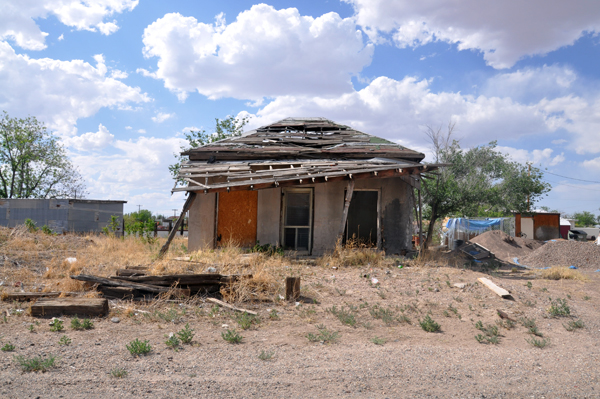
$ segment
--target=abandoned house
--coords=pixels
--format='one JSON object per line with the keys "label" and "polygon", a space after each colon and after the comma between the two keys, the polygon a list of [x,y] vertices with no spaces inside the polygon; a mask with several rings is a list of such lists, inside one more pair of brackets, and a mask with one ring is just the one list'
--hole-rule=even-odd
{"label": "abandoned house", "polygon": [[257,243],[278,246],[306,255],[321,255],[334,248],[337,242],[354,242],[383,250],[389,255],[412,249],[413,216],[420,193],[420,175],[435,168],[421,163],[425,155],[389,141],[322,118],[288,118],[249,132],[240,137],[228,138],[183,152],[190,158],[181,167],[179,177],[189,184],[184,187],[177,187],[173,190],[189,192],[183,214],[189,209],[189,249],[214,248],[231,243],[244,247],[252,247]]}

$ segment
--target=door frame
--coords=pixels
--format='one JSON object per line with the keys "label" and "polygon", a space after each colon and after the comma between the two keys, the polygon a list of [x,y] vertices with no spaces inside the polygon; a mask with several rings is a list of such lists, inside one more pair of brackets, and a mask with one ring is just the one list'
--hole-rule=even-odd
{"label": "door frame", "polygon": [[[283,247],[286,247],[285,238],[285,227],[300,228],[296,226],[287,226],[285,222],[287,203],[287,198],[286,193],[309,193],[309,234],[308,250],[290,250],[299,255],[311,255],[313,244],[314,199],[314,187],[304,187],[302,188],[283,188],[281,191],[281,198],[280,231],[280,241]],[[305,225],[300,227],[305,228]]]}
{"label": "door frame", "polygon": [[[377,212],[376,224],[377,234],[376,245],[378,250],[382,250],[382,245],[381,222],[381,200],[382,192],[381,188],[377,188],[369,189],[370,188],[362,189],[356,189],[356,188],[352,191],[356,192],[361,191],[366,191],[377,192],[377,206],[376,204]],[[345,233],[344,239],[347,240],[348,228],[348,219],[346,219],[346,225],[344,229],[344,235]],[[346,194],[346,190],[344,190],[344,199]],[[353,205],[351,201],[350,206]]]}

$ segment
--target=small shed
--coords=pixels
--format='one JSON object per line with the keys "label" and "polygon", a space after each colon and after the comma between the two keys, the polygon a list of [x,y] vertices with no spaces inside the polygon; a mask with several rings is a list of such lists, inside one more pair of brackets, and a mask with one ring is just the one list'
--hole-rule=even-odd
{"label": "small shed", "polygon": [[420,193],[421,173],[437,169],[434,165],[422,164],[423,154],[382,138],[370,135],[324,118],[288,118],[249,132],[240,137],[229,138],[184,152],[190,159],[181,165],[179,177],[189,184],[184,187],[177,187],[172,190],[189,192],[184,211],[189,210],[189,249],[213,248],[228,244],[250,247],[257,243],[283,247],[307,255],[321,255],[334,248],[338,241],[381,249],[390,254],[397,254],[412,249],[412,220]]}
{"label": "small shed", "polygon": [[69,199],[0,199],[0,225],[11,227],[24,224],[26,219],[31,219],[38,227],[47,226],[56,233],[61,234],[68,232],[80,233],[101,232],[103,227],[107,227],[113,215],[119,220],[117,234],[122,234],[123,205],[127,201],[111,200]]}
{"label": "small shed", "polygon": [[560,213],[538,212],[530,212],[526,213],[515,213],[515,236],[544,241],[554,239],[561,238],[560,229]]}

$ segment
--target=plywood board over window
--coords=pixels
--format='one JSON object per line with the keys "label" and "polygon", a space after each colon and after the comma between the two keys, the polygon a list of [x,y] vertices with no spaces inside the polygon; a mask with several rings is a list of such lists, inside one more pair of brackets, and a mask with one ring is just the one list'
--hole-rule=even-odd
{"label": "plywood board over window", "polygon": [[217,225],[217,246],[232,245],[236,245],[244,247],[250,247],[255,245],[257,237],[257,215],[258,191],[235,191],[228,193],[219,193],[218,198]]}

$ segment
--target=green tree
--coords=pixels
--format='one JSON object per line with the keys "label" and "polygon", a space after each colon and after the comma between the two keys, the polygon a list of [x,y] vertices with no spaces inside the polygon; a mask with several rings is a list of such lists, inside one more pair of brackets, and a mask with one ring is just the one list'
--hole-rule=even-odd
{"label": "green tree", "polygon": [[481,215],[508,215],[514,212],[525,212],[550,189],[550,185],[542,181],[542,172],[537,168],[511,161],[503,154],[496,151],[496,143],[492,142],[487,145],[462,150],[458,141],[452,139],[454,125],[450,124],[446,134],[439,129],[435,130],[428,126],[426,133],[431,141],[434,157],[433,162],[448,165],[441,168],[431,178],[423,179],[424,211],[424,219],[430,220],[425,242],[426,246],[430,244],[433,236],[435,222],[447,216],[470,217]]}
{"label": "green tree", "polygon": [[85,185],[81,176],[69,159],[64,148],[53,134],[46,130],[45,126],[34,117],[28,117],[24,119],[12,118],[4,111],[0,121],[0,198],[36,198],[85,197]]}
{"label": "green tree", "polygon": [[597,220],[595,215],[588,211],[584,211],[582,212],[578,212],[574,213],[573,218],[574,219],[576,220],[575,224],[579,227],[584,227],[591,226],[595,225]]}
{"label": "green tree", "polygon": [[[239,119],[233,116],[229,116],[224,119],[215,118],[215,128],[213,133],[208,133],[204,130],[195,131],[191,130],[189,134],[185,134],[185,138],[187,141],[187,145],[181,147],[181,152],[182,152],[224,139],[232,137],[237,137],[241,136],[244,127],[248,122],[249,118],[243,118]],[[176,180],[180,169],[181,163],[187,160],[187,156],[183,156],[179,154],[173,154],[178,161],[174,164],[169,166],[169,171]],[[185,183],[182,179],[177,181],[180,186]]]}

